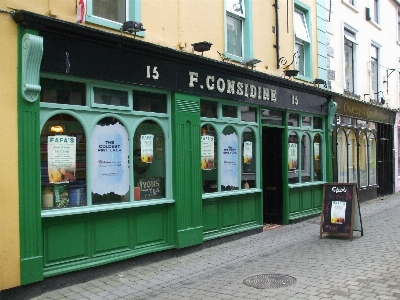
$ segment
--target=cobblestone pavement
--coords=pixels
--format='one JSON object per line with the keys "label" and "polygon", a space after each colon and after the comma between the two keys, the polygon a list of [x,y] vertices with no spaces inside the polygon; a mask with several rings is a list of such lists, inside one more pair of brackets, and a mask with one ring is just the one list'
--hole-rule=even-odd
{"label": "cobblestone pavement", "polygon": [[[319,216],[297,224],[277,227],[260,233],[184,255],[141,265],[108,276],[48,292],[33,299],[132,299],[136,300],[153,299],[335,299],[400,299],[400,230],[400,195],[393,195],[360,204],[364,236],[355,230],[353,239],[323,235],[323,239],[319,239]],[[261,289],[247,286],[242,282],[249,277],[262,274],[287,275],[295,278],[297,282],[282,287]]]}

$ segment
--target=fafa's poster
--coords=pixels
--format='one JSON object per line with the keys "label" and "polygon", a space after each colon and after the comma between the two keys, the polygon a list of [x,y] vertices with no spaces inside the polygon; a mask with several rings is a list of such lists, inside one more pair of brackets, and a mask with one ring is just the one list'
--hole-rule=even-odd
{"label": "fafa's poster", "polygon": [[243,163],[246,164],[250,164],[252,160],[252,142],[250,141],[245,141],[243,144]]}
{"label": "fafa's poster", "polygon": [[320,154],[319,147],[319,143],[314,143],[314,160],[319,160]]}
{"label": "fafa's poster", "polygon": [[152,163],[153,159],[154,151],[153,141],[154,139],[154,135],[150,134],[145,134],[147,135],[141,135],[140,141],[141,143],[141,161],[144,163]]}
{"label": "fafa's poster", "polygon": [[125,195],[129,190],[129,171],[128,162],[129,144],[127,130],[119,123],[112,125],[96,125],[93,131],[91,139],[91,151],[92,155],[91,164],[91,172],[92,192],[101,195],[113,192],[118,195]]}
{"label": "fafa's poster", "polygon": [[235,132],[227,135],[221,134],[221,148],[222,168],[221,185],[226,188],[235,189],[238,187],[238,138]]}
{"label": "fafa's poster", "polygon": [[288,169],[290,170],[297,169],[297,143],[288,143]]}
{"label": "fafa's poster", "polygon": [[214,163],[214,136],[206,135],[202,136],[201,137],[201,169],[204,170],[208,170],[213,169],[215,168]]}
{"label": "fafa's poster", "polygon": [[75,181],[76,161],[76,138],[71,136],[61,135],[57,135],[55,136],[48,136],[47,150],[48,154],[48,174],[50,183]]}

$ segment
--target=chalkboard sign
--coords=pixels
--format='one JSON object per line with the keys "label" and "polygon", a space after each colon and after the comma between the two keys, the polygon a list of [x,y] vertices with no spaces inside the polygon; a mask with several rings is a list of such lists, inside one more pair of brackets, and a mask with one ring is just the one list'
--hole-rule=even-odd
{"label": "chalkboard sign", "polygon": [[363,233],[360,209],[356,189],[356,183],[325,183],[324,186],[322,207],[320,229],[320,238],[322,238],[322,234],[325,234],[341,236],[348,236],[352,240],[354,230],[361,231],[361,236]]}
{"label": "chalkboard sign", "polygon": [[160,198],[161,196],[161,189],[160,178],[156,177],[158,178],[148,178],[139,180],[140,194],[140,199],[145,199]]}

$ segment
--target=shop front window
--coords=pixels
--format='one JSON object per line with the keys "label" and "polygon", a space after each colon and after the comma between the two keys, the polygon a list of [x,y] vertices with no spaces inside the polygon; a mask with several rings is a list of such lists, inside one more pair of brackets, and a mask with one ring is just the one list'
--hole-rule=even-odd
{"label": "shop front window", "polygon": [[376,173],[377,172],[376,167],[376,139],[375,135],[371,132],[368,136],[368,160],[369,180],[369,185],[375,185],[377,184],[377,180]]}
{"label": "shop front window", "polygon": [[322,167],[322,143],[321,141],[322,139],[319,133],[314,136],[313,145],[313,151],[314,151],[313,155],[314,161],[314,181],[321,181],[323,180]]}
{"label": "shop front window", "polygon": [[42,129],[40,139],[41,165],[42,209],[48,209],[82,206],[87,206],[86,195],[86,136],[81,124],[73,116],[66,114],[57,114],[47,120]]}
{"label": "shop front window", "polygon": [[111,203],[126,202],[130,201],[129,194],[129,189],[130,185],[129,178],[129,143],[127,130],[118,119],[111,117],[106,117],[99,121],[93,129],[90,141],[91,153],[91,181],[92,203],[94,205]]}
{"label": "shop front window", "polygon": [[239,163],[238,159],[239,155],[238,148],[238,136],[235,130],[232,126],[228,126],[224,128],[220,137],[220,142],[221,146],[220,150],[221,164],[221,191],[225,191],[236,190],[238,189],[239,176],[238,171]]}
{"label": "shop front window", "polygon": [[361,132],[359,138],[359,152],[358,158],[359,164],[360,184],[361,187],[366,187],[368,184],[368,166],[367,153],[368,155],[367,139],[365,133]]}
{"label": "shop front window", "polygon": [[337,162],[338,178],[338,182],[347,183],[347,174],[348,170],[347,165],[347,140],[346,133],[342,130],[340,129],[337,134]]}
{"label": "shop front window", "polygon": [[217,136],[215,128],[210,124],[204,124],[201,128],[201,161],[202,177],[202,181],[203,193],[209,193],[218,192],[218,163],[217,159],[218,147]]}
{"label": "shop front window", "polygon": [[134,200],[141,200],[163,198],[165,197],[165,146],[165,138],[161,127],[155,121],[147,120],[140,123],[135,132],[133,142],[133,154],[134,176]]}
{"label": "shop front window", "polygon": [[358,171],[357,162],[357,142],[355,133],[353,131],[349,131],[348,136],[348,182],[351,183],[357,183],[357,175]]}
{"label": "shop front window", "polygon": [[309,134],[303,134],[301,141],[301,181],[304,182],[310,182],[311,180],[311,148],[310,139],[308,135]]}
{"label": "shop front window", "polygon": [[256,168],[255,164],[256,160],[256,136],[253,130],[247,127],[242,134],[242,175],[241,180],[243,189],[254,188],[256,187]]}
{"label": "shop front window", "polygon": [[298,163],[298,138],[296,133],[294,132],[290,132],[289,134],[288,149],[288,177],[289,183],[298,183],[299,181]]}

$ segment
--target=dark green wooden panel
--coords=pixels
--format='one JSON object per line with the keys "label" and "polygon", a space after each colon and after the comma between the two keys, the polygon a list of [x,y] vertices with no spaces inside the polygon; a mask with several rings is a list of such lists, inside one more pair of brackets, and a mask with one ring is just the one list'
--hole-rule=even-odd
{"label": "dark green wooden panel", "polygon": [[237,200],[233,200],[231,201],[224,201],[223,200],[221,209],[222,217],[222,228],[227,227],[236,226],[240,224],[241,223],[239,217],[240,216],[239,211],[239,204]]}
{"label": "dark green wooden panel", "polygon": [[112,215],[113,216],[106,217],[102,214],[100,218],[98,217],[94,218],[92,227],[93,233],[93,255],[95,256],[100,254],[103,255],[108,252],[127,250],[129,247],[129,236],[131,236],[129,228],[129,222],[127,213],[122,213],[118,216]]}
{"label": "dark green wooden panel", "polygon": [[289,191],[289,213],[293,213],[301,211],[300,210],[301,197],[300,190],[298,189],[292,189],[290,190]]}
{"label": "dark green wooden panel", "polygon": [[204,205],[203,206],[203,231],[205,232],[218,230],[218,205],[216,201],[205,201]]}
{"label": "dark green wooden panel", "polygon": [[301,206],[301,210],[304,211],[313,208],[313,199],[312,188],[309,187],[309,188],[302,189]]}
{"label": "dark green wooden panel", "polygon": [[143,247],[149,245],[162,243],[166,243],[166,236],[165,231],[167,230],[166,225],[165,214],[161,211],[158,210],[154,211],[142,211],[136,214],[134,218],[135,220],[134,224],[135,244],[135,248]]}
{"label": "dark green wooden panel", "polygon": [[257,219],[257,202],[255,197],[247,197],[242,199],[242,222],[244,223],[251,222],[255,222]]}
{"label": "dark green wooden panel", "polygon": [[29,30],[24,31],[19,28],[18,31],[18,133],[18,163],[19,185],[19,201],[20,247],[21,269],[21,284],[23,285],[43,280],[43,267],[41,213],[40,188],[40,150],[39,146],[40,122],[40,113],[39,100],[32,102],[28,102],[23,99],[21,91],[21,72],[22,68],[21,59],[22,55],[21,50],[21,43],[23,34],[28,33],[37,35],[37,33]]}
{"label": "dark green wooden panel", "polygon": [[202,243],[203,239],[202,216],[201,179],[200,156],[200,111],[199,107],[200,100],[198,97],[177,93],[173,95],[172,108],[173,164],[173,188],[175,203],[175,209],[177,233],[177,246],[180,248]]}
{"label": "dark green wooden panel", "polygon": [[88,257],[87,249],[86,245],[89,240],[87,236],[87,230],[84,222],[78,220],[66,221],[60,220],[58,221],[54,219],[53,222],[44,224],[44,243],[45,265],[47,265],[62,261],[66,261],[84,257]]}
{"label": "dark green wooden panel", "polygon": [[323,191],[323,187],[322,185],[320,186],[314,187],[313,192],[313,207],[316,208],[320,208],[321,210],[322,206]]}

